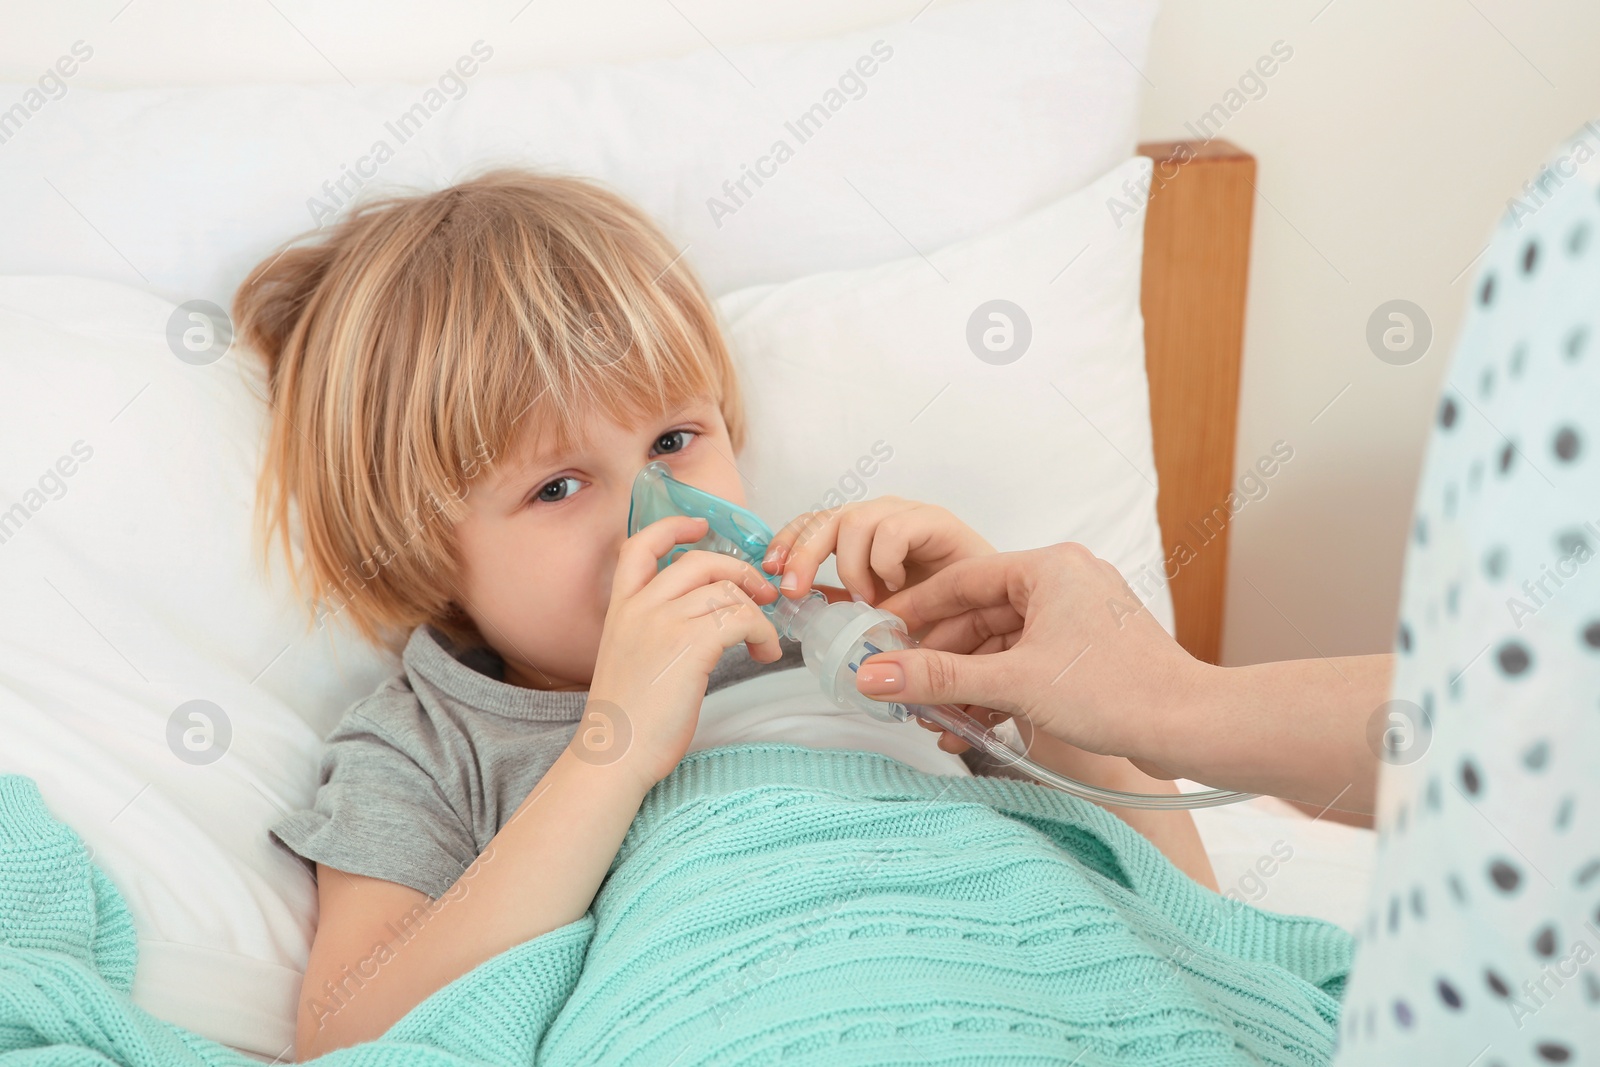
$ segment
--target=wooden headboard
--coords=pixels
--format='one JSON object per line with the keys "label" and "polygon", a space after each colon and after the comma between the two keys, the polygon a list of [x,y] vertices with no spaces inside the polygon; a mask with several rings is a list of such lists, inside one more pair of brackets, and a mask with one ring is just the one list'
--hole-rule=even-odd
{"label": "wooden headboard", "polygon": [[1231,514],[1225,504],[1232,489],[1239,382],[1255,177],[1255,158],[1225,140],[1145,143],[1138,152],[1154,161],[1145,228],[1142,298],[1155,462],[1159,484],[1158,509],[1179,642],[1196,658],[1216,663],[1220,654]]}

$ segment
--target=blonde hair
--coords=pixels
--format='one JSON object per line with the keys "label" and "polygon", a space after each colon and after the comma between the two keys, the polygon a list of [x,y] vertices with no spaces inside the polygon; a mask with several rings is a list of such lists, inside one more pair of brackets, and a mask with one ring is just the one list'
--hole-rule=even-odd
{"label": "blonde hair", "polygon": [[[273,534],[280,539],[296,592],[317,622],[323,609],[347,613],[360,635],[395,653],[415,626],[428,621],[466,648],[483,645],[482,636],[454,599],[459,571],[453,527],[466,515],[465,490],[533,424],[539,437],[565,450],[583,439],[586,420],[599,412],[629,426],[697,395],[716,398],[735,450],[742,448],[746,428],[734,369],[706,294],[680,254],[639,208],[590,181],[518,170],[498,170],[438,192],[380,200],[357,208],[315,243],[290,245],[255,268],[233,299],[236,332],[264,363],[270,424],[256,496],[256,542],[262,565],[269,567]],[[297,562],[291,534],[291,506],[296,506],[303,539]]]}

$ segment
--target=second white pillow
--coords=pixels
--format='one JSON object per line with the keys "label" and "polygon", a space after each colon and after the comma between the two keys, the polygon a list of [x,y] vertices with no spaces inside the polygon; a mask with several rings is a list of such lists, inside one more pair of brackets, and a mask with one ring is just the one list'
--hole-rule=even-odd
{"label": "second white pillow", "polygon": [[[1081,190],[990,234],[867,269],[829,272],[728,294],[718,304],[743,377],[752,433],[740,462],[751,507],[770,522],[846,500],[892,494],[943,505],[1003,551],[1079,541],[1129,575],[1161,580],[1162,561],[1140,303],[1144,213],[1114,215],[1106,204],[1149,179],[1150,160],[1134,156]],[[1162,581],[1147,602],[1169,633],[1174,628],[1170,594]],[[830,559],[823,581],[837,577]]]}

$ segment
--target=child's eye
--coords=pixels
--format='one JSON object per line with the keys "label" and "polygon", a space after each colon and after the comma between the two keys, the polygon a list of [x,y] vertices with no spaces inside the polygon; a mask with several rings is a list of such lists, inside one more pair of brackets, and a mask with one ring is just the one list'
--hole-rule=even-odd
{"label": "child's eye", "polygon": [[656,439],[655,448],[664,453],[680,452],[686,448],[692,439],[699,435],[695,431],[681,430],[674,430],[662,435]]}
{"label": "child's eye", "polygon": [[581,484],[580,480],[570,476],[556,479],[542,487],[537,493],[535,499],[542,502],[558,502],[570,496],[577,491],[576,487]]}

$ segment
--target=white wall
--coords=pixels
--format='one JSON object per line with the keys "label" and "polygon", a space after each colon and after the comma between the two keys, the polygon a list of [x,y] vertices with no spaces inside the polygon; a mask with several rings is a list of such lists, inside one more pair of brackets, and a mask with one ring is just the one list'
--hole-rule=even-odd
{"label": "white wall", "polygon": [[[1557,141],[1600,113],[1600,7],[1591,0],[1284,0],[1167,0],[1147,63],[1143,136],[1176,139],[1235,84],[1279,40],[1294,53],[1226,123],[1220,134],[1257,154],[1260,168],[1237,460],[1249,464],[1283,438],[1296,455],[1235,521],[1224,659],[1229,662],[1383,650],[1389,646],[1412,498],[1430,419],[1477,256],[1496,217]],[[285,80],[370,82],[379,78],[431,79],[478,36],[493,41],[499,68],[677,54],[698,48],[842,30],[915,15],[925,0],[795,0],[785,4],[705,0],[389,2],[380,18],[351,16],[356,5],[296,0],[107,0],[93,3],[0,2],[0,81],[31,81],[77,38],[97,49],[73,83],[99,86]],[[1433,347],[1409,367],[1381,363],[1366,346],[1366,322],[1376,306],[1395,297],[1415,301],[1434,324]]]}
{"label": "white wall", "polygon": [[[1310,0],[1272,4],[1231,0],[1167,0],[1148,65],[1143,131],[1150,138],[1177,137],[1279,39],[1294,53],[1221,131],[1259,158],[1237,465],[1252,463],[1281,438],[1295,447],[1295,458],[1270,482],[1268,496],[1240,511],[1232,534],[1225,662],[1383,651],[1391,646],[1405,541],[1426,438],[1478,256],[1502,210],[1559,141],[1600,113],[1600,7],[1591,0]],[[1427,355],[1407,367],[1376,359],[1365,341],[1366,322],[1377,305],[1400,297],[1422,306],[1436,331]]]}

